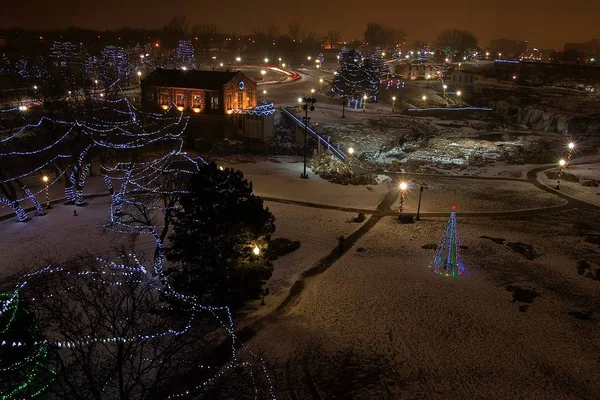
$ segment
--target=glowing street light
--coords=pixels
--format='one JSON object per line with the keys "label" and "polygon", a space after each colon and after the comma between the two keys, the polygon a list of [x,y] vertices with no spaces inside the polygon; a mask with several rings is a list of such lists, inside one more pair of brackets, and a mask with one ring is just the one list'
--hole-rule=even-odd
{"label": "glowing street light", "polygon": [[260,250],[258,246],[256,244],[253,249],[253,254],[257,256],[260,254]]}
{"label": "glowing street light", "polygon": [[265,76],[267,72],[266,70],[261,70],[261,72],[260,72],[262,76],[264,82],[265,79]]}
{"label": "glowing street light", "polygon": [[48,176],[44,175],[42,178],[43,183],[44,181],[45,189],[45,193],[46,209],[48,209],[52,208],[51,205],[49,190],[49,188],[48,184],[49,180]]}
{"label": "glowing street light", "polygon": [[426,105],[427,97],[428,96],[424,95],[422,96],[423,106],[424,106]]}
{"label": "glowing street light", "polygon": [[564,166],[568,166],[570,163],[572,158],[572,154],[575,147],[575,143],[574,142],[570,142],[569,144],[568,142],[568,152],[567,156],[566,165]]}
{"label": "glowing street light", "polygon": [[462,94],[462,93],[459,89],[456,93],[456,94],[459,98]]}
{"label": "glowing street light", "polygon": [[517,76],[515,75],[513,75],[512,78],[513,83],[512,87],[515,88]]}
{"label": "glowing street light", "polygon": [[392,114],[395,110],[395,108],[396,96],[393,96],[392,99]]}
{"label": "glowing street light", "polygon": [[310,61],[312,59],[311,56],[308,56],[307,59],[308,60]]}
{"label": "glowing street light", "polygon": [[23,105],[22,105],[18,107],[19,111],[27,111],[27,107]]}
{"label": "glowing street light", "polygon": [[283,69],[284,68],[286,67],[286,63],[282,63],[281,65]]}
{"label": "glowing street light", "polygon": [[354,150],[351,146],[348,150],[348,156],[349,154],[348,161],[348,166],[350,170],[351,173],[352,171],[352,157],[354,153]]}
{"label": "glowing street light", "polygon": [[443,97],[446,98],[446,91],[448,87],[446,84],[444,84],[442,85],[443,91]]}
{"label": "glowing street light", "polygon": [[311,94],[314,94],[315,93],[315,89],[311,89]]}
{"label": "glowing street light", "polygon": [[142,73],[141,71],[137,71],[138,78],[139,77],[141,77]]}
{"label": "glowing street light", "polygon": [[563,171],[566,165],[566,161],[563,159],[562,158],[559,162],[559,170],[557,180],[556,190],[560,190],[560,182],[562,177]]}
{"label": "glowing street light", "polygon": [[366,94],[363,97],[363,112],[366,112],[366,105],[368,97]]}
{"label": "glowing street light", "polygon": [[37,85],[34,85],[33,88],[35,90],[39,89],[38,88]]}
{"label": "glowing street light", "polygon": [[266,98],[267,90],[263,90],[263,101],[266,102]]}
{"label": "glowing street light", "polygon": [[187,69],[187,67],[186,66],[182,66],[181,70],[182,69],[184,71],[188,70]]}
{"label": "glowing street light", "polygon": [[431,75],[429,74],[427,74],[425,78],[426,78],[427,82],[427,86],[428,88],[430,87],[430,83]]}
{"label": "glowing street light", "polygon": [[268,63],[269,61],[268,57],[267,59],[266,57],[264,60],[265,63]]}
{"label": "glowing street light", "polygon": [[400,192],[400,198],[399,215],[399,219],[401,219],[401,217],[403,210],[403,205],[405,193],[408,187],[407,183],[405,182],[401,182],[399,186]]}
{"label": "glowing street light", "polygon": [[324,81],[321,77],[319,80],[319,81],[321,89],[322,89],[322,88]]}
{"label": "glowing street light", "polygon": [[445,63],[448,63],[449,62],[449,58],[445,58]]}
{"label": "glowing street light", "polygon": [[303,99],[300,97],[297,99],[298,103],[302,103]]}

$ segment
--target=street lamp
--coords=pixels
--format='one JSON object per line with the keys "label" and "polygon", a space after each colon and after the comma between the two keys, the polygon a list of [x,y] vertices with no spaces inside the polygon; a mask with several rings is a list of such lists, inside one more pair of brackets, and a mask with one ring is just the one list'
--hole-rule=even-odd
{"label": "street lamp", "polygon": [[308,132],[308,121],[309,123],[308,111],[314,111],[315,108],[314,105],[316,103],[316,99],[313,97],[307,97],[300,99],[304,104],[303,109],[305,112],[304,122],[305,126],[304,154],[304,171],[302,175],[301,173],[301,178],[308,179],[308,176],[306,172],[306,167],[308,147],[308,142],[307,138]]}
{"label": "street lamp", "polygon": [[572,156],[573,151],[575,147],[575,143],[574,142],[570,142],[568,145],[568,152],[567,156],[566,165],[564,166],[568,166],[570,164]]}
{"label": "street lamp", "polygon": [[241,56],[240,58],[239,56],[235,58],[236,64],[237,62],[237,67],[239,68],[241,60]]}
{"label": "street lamp", "polygon": [[459,89],[456,93],[456,94],[459,98],[462,94],[462,93]]}
{"label": "street lamp", "polygon": [[423,95],[422,98],[423,102],[423,106],[427,105],[426,104],[427,96]]}
{"label": "street lamp", "polygon": [[396,96],[393,96],[392,99],[392,114],[395,110],[395,108]]}
{"label": "street lamp", "polygon": [[366,105],[368,97],[366,94],[363,97],[363,112],[366,112]]}
{"label": "street lamp", "polygon": [[515,75],[514,74],[512,78],[513,82],[513,83],[512,87],[515,88],[516,84],[516,82],[517,76]]}
{"label": "street lamp", "polygon": [[253,249],[253,254],[257,256],[260,254],[260,250],[258,246],[256,244]]}
{"label": "street lamp", "polygon": [[264,83],[265,77],[265,76],[267,72],[266,70],[261,70],[261,72],[260,72],[262,76],[262,77]]}
{"label": "street lamp", "polygon": [[430,86],[430,83],[431,75],[429,74],[426,75],[427,84],[427,88],[431,87]]}
{"label": "street lamp", "polygon": [[269,59],[267,58],[264,59],[265,64],[267,64],[269,61]]}
{"label": "street lamp", "polygon": [[564,169],[566,165],[566,161],[563,159],[562,158],[559,162],[559,170],[557,180],[556,190],[560,190],[560,183],[563,172],[563,168]]}
{"label": "street lamp", "polygon": [[442,85],[443,91],[443,97],[446,98],[446,91],[448,87],[446,84],[444,84]]}
{"label": "street lamp", "polygon": [[220,61],[219,65],[221,68],[225,65],[221,62]]}
{"label": "street lamp", "polygon": [[311,94],[314,94],[315,93],[315,89],[311,89]]}
{"label": "street lamp", "polygon": [[399,219],[400,221],[403,210],[403,206],[405,191],[406,191],[408,186],[407,185],[405,182],[401,182],[399,186],[400,190],[400,198],[399,215]]}
{"label": "street lamp", "polygon": [[354,150],[351,146],[348,150],[348,156],[349,154],[348,162],[348,166],[351,172],[352,172],[352,158],[354,151]]}
{"label": "street lamp", "polygon": [[282,63],[281,65],[283,69],[284,68],[286,67],[286,63]]}
{"label": "street lamp", "polygon": [[416,219],[418,222],[420,219],[420,212],[421,198],[423,190],[424,189],[422,185],[420,185],[419,193],[418,206],[417,214]]}
{"label": "street lamp", "polygon": [[42,178],[43,183],[44,181],[45,187],[45,193],[46,209],[48,209],[52,208],[51,206],[49,190],[48,182],[49,180],[48,176],[44,175]]}
{"label": "street lamp", "polygon": [[311,60],[311,56],[308,56],[307,59],[308,60],[310,61]]}
{"label": "street lamp", "polygon": [[267,90],[263,90],[263,100],[266,104],[266,98]]}

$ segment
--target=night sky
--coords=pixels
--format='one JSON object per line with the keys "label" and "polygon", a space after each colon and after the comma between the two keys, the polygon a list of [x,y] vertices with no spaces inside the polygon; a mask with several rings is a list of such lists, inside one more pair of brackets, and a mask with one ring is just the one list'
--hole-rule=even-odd
{"label": "night sky", "polygon": [[480,44],[486,46],[492,37],[526,40],[530,40],[530,45],[542,48],[562,48],[566,41],[580,42],[600,36],[597,21],[600,11],[600,0],[582,0],[577,2],[537,0],[471,1],[430,0],[423,2],[405,2],[398,0],[382,0],[375,2],[360,0],[304,0],[300,1],[230,0],[226,1],[112,0],[85,1],[81,0],[26,0],[10,2],[10,7],[3,7],[0,16],[0,27],[5,28],[13,26],[42,29],[74,26],[97,29],[113,29],[126,25],[134,27],[160,27],[171,15],[186,15],[191,23],[214,23],[226,32],[250,33],[254,26],[278,24],[282,33],[286,33],[290,21],[296,21],[305,29],[321,34],[332,28],[340,31],[344,40],[360,38],[367,22],[372,21],[393,25],[408,33],[407,41],[432,41],[444,28],[455,28],[473,31],[480,40]]}

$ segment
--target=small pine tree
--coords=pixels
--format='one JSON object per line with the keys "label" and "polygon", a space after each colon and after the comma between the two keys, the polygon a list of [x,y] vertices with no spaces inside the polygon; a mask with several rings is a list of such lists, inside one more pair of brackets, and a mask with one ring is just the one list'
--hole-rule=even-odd
{"label": "small pine tree", "polygon": [[[174,233],[170,238],[171,246],[166,253],[168,260],[176,264],[168,274],[174,288],[183,293],[196,296],[202,302],[214,305],[226,305],[234,309],[242,305],[249,299],[257,298],[261,293],[262,286],[272,273],[272,265],[269,261],[266,250],[270,236],[275,230],[274,217],[268,209],[263,206],[263,201],[252,193],[252,184],[246,180],[241,172],[230,169],[221,170],[213,162],[192,176],[187,187],[187,193],[183,195],[180,201],[181,208],[176,212],[173,223]],[[254,252],[258,246],[258,255]]]}

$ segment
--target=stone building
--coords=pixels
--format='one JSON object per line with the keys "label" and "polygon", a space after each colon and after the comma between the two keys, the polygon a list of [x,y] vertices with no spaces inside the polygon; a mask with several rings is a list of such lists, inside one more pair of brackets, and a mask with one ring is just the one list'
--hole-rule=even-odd
{"label": "stone building", "polygon": [[411,80],[425,79],[429,76],[433,80],[438,71],[434,68],[433,64],[427,63],[411,63],[402,62],[394,64],[393,69],[394,67],[393,74],[398,77]]}
{"label": "stone building", "polygon": [[466,70],[454,70],[451,74],[449,82],[453,87],[459,89],[462,87],[473,87],[476,73],[472,71]]}
{"label": "stone building", "polygon": [[235,110],[246,110],[253,109],[257,104],[257,84],[241,72],[184,70],[178,70],[156,69],[141,81],[142,93],[142,101],[145,107],[161,107],[165,110],[174,105],[179,111],[188,111],[192,113],[215,114],[225,115],[230,114]]}

